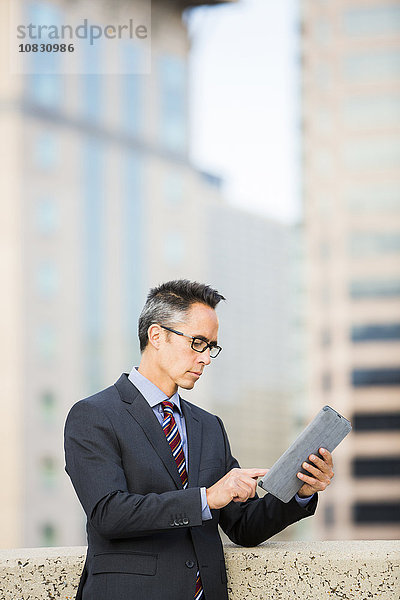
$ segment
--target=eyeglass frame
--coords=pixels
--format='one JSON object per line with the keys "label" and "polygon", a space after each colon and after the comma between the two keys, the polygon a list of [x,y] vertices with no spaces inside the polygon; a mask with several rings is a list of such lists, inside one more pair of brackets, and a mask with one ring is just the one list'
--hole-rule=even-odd
{"label": "eyeglass frame", "polygon": [[[218,345],[213,343],[209,343],[204,339],[200,337],[194,336],[190,336],[181,332],[160,324],[160,327],[175,334],[186,337],[192,340],[191,347],[195,352],[200,353],[204,353],[209,347],[210,351],[210,358],[215,358],[219,355],[222,350],[222,347]],[[199,340],[205,343],[206,345],[203,350],[196,350],[193,346],[195,340]],[[218,349],[216,356],[211,356],[212,349]]]}

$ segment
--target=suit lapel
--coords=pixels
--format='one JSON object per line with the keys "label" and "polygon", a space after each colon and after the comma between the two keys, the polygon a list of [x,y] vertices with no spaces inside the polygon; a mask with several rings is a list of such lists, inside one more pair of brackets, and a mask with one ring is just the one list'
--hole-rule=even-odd
{"label": "suit lapel", "polygon": [[148,403],[142,395],[130,381],[125,373],[115,384],[117,388],[121,398],[125,403],[125,408],[140,426],[143,430],[150,443],[160,457],[175,483],[178,488],[182,488],[182,483],[177,468],[176,463],[172,455],[171,450],[161,426]]}
{"label": "suit lapel", "polygon": [[188,403],[181,398],[181,406],[185,419],[188,444],[188,456],[189,460],[188,473],[189,482],[187,487],[197,487],[199,475],[199,471],[201,450],[201,446],[202,424],[194,414],[192,409]]}

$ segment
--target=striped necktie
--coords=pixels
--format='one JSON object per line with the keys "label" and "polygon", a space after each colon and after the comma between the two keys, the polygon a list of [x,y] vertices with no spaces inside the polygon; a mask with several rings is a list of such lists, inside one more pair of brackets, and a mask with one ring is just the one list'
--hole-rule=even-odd
{"label": "striped necktie", "polygon": [[[188,474],[187,474],[185,458],[183,451],[182,441],[173,413],[173,403],[170,401],[164,401],[161,403],[164,415],[162,426],[176,463],[184,490],[188,484]],[[199,600],[204,597],[202,584],[199,571],[197,571],[195,591],[194,600]]]}

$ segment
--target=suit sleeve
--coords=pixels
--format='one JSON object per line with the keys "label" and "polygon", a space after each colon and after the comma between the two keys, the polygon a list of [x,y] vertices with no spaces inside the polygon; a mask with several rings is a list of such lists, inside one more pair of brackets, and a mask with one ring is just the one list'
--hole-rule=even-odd
{"label": "suit sleeve", "polygon": [[73,406],[67,418],[65,428],[65,447],[66,469],[89,521],[101,536],[107,539],[124,538],[147,535],[177,527],[187,527],[202,524],[200,488],[170,491],[161,494],[151,493],[142,495],[129,492],[122,463],[118,440],[111,423],[104,411],[91,402],[83,400]]}
{"label": "suit sleeve", "polygon": [[[231,541],[238,545],[250,547],[255,546],[283,530],[289,525],[315,513],[317,502],[317,493],[306,507],[301,507],[294,498],[288,503],[284,503],[270,494],[267,494],[261,498],[257,496],[242,503],[231,502],[220,511],[220,525]],[[239,467],[237,460],[232,456],[228,438],[222,422],[218,417],[225,441],[225,450],[226,472]]]}

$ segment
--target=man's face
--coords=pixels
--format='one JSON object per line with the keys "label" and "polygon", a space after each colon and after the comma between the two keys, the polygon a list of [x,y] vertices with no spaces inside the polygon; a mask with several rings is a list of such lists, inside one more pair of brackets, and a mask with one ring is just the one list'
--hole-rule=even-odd
{"label": "man's face", "polygon": [[[159,352],[159,367],[166,385],[171,388],[177,386],[187,389],[192,389],[202,374],[206,365],[210,364],[211,360],[208,347],[202,354],[191,349],[191,340],[187,337],[181,336],[162,329],[162,337]],[[175,323],[170,326],[188,336],[203,338],[208,342],[217,342],[218,328],[218,320],[215,310],[208,306],[200,303],[195,303],[191,307],[183,323]]]}

